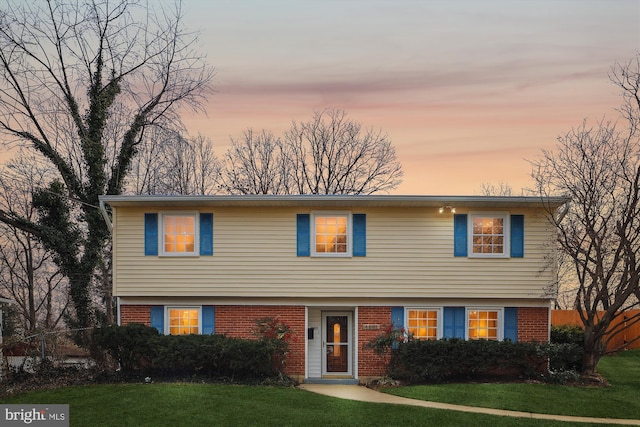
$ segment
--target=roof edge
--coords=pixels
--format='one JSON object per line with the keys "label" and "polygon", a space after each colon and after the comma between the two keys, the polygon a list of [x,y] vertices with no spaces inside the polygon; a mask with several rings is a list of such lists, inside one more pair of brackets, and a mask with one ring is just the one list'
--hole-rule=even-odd
{"label": "roof edge", "polygon": [[556,208],[568,202],[568,198],[560,196],[543,197],[535,196],[472,196],[422,195],[201,195],[195,196],[173,195],[104,195],[99,197],[100,201],[115,207],[122,206],[148,206],[161,205],[184,206],[190,205],[251,206],[291,206],[348,204],[360,206],[423,206],[427,207],[440,205],[453,206],[505,205],[514,206],[542,206]]}

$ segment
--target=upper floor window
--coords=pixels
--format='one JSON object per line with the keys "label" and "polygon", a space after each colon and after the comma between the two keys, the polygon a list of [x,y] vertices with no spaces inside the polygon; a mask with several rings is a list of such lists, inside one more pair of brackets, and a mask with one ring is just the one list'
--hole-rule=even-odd
{"label": "upper floor window", "polygon": [[469,229],[470,255],[477,257],[504,257],[508,256],[509,244],[508,246],[509,236],[509,231],[508,218],[507,214],[471,214],[471,226]]}
{"label": "upper floor window", "polygon": [[312,244],[313,250],[313,255],[324,256],[351,256],[351,219],[349,213],[333,213],[329,214],[319,213],[314,215],[312,236],[313,240]]}
{"label": "upper floor window", "polygon": [[414,339],[427,340],[436,340],[441,334],[439,333],[440,323],[440,309],[420,308],[409,308],[407,311],[407,331]]}
{"label": "upper floor window", "polygon": [[196,255],[198,250],[197,231],[198,226],[196,213],[167,213],[162,215],[162,227],[161,246],[163,255]]}
{"label": "upper floor window", "polygon": [[467,312],[468,330],[467,335],[469,340],[470,339],[502,340],[500,332],[500,310],[494,309],[468,309]]}

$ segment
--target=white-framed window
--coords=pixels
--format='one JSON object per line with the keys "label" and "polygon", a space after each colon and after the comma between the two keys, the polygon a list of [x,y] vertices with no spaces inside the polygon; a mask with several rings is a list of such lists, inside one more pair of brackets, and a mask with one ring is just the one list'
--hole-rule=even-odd
{"label": "white-framed window", "polygon": [[441,308],[423,307],[409,307],[405,310],[406,316],[407,333],[415,339],[424,340],[434,340],[442,337]]}
{"label": "white-framed window", "polygon": [[197,212],[164,212],[160,214],[161,221],[159,237],[160,241],[161,255],[168,256],[196,256],[199,252],[199,217]]}
{"label": "white-framed window", "polygon": [[503,310],[499,308],[469,307],[466,310],[467,327],[466,329],[467,339],[472,340],[480,339],[491,340],[503,340]]}
{"label": "white-framed window", "polygon": [[201,334],[201,320],[202,316],[200,307],[191,307],[187,306],[183,307],[170,307],[172,306],[166,308],[166,333],[172,335],[176,335]]}
{"label": "white-framed window", "polygon": [[352,255],[352,218],[350,213],[346,212],[313,212],[311,222],[312,228],[311,232],[312,236],[312,256],[329,256],[348,257]]}
{"label": "white-framed window", "polygon": [[496,257],[501,258],[509,256],[510,227],[509,224],[509,214],[504,212],[479,212],[479,213],[469,213],[468,242],[469,242],[468,253],[470,257]]}

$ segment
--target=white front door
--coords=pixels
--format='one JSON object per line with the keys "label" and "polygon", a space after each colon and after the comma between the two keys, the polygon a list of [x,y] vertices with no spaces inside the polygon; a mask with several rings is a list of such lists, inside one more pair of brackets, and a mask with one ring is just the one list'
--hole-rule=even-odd
{"label": "white front door", "polygon": [[352,312],[323,312],[322,319],[322,374],[328,376],[352,376],[352,322],[353,317]]}

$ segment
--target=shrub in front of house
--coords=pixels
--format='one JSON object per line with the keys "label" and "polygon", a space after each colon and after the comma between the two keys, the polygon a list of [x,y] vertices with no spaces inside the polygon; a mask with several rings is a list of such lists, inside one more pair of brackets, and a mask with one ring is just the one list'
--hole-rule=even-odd
{"label": "shrub in front of house", "polygon": [[538,375],[546,369],[546,360],[541,356],[537,344],[531,343],[512,342],[508,340],[500,341],[449,339],[439,340],[409,340],[400,344],[394,352],[395,361],[391,365],[390,375],[394,378],[416,383],[427,382],[440,382],[450,380],[466,380],[487,377],[532,377]]}
{"label": "shrub in front of house", "polygon": [[155,340],[160,336],[156,329],[140,324],[131,323],[123,326],[111,325],[95,328],[92,333],[91,346],[91,353],[98,364],[109,367],[113,364],[124,372],[140,371],[150,367],[156,348]]}
{"label": "shrub in front of house", "polygon": [[230,338],[223,335],[160,335],[155,328],[137,324],[128,324],[123,326],[108,326],[94,329],[93,338],[93,353],[97,355],[106,354],[117,363],[121,372],[127,375],[138,374],[148,376],[164,378],[204,377],[214,379],[249,380],[279,376],[279,371],[272,361],[282,359],[283,343],[271,338],[248,339]]}
{"label": "shrub in front of house", "polygon": [[579,326],[566,324],[568,325],[555,325],[551,326],[550,338],[550,342],[554,343],[563,344],[574,344],[580,346],[582,346],[584,342],[584,328]]}
{"label": "shrub in front of house", "polygon": [[584,335],[582,328],[571,326],[552,327],[550,343],[513,342],[509,340],[499,341],[450,339],[430,340],[416,340],[403,329],[389,325],[382,334],[366,344],[366,348],[372,348],[381,358],[385,364],[387,375],[393,378],[411,382],[440,382],[450,380],[465,380],[490,377],[499,378],[511,377],[528,378],[541,378],[551,382],[563,383],[575,379],[581,369],[583,350],[582,344]]}
{"label": "shrub in front of house", "polygon": [[156,350],[151,370],[154,375],[165,377],[203,376],[201,377],[235,380],[242,380],[271,377],[279,374],[274,368],[272,362],[277,345],[269,339],[252,340],[227,337],[223,335],[168,335],[159,337],[156,344]]}
{"label": "shrub in front of house", "polygon": [[551,336],[550,343],[546,344],[549,358],[549,370],[554,373],[569,371],[580,372],[582,369],[582,361],[584,353],[584,331],[583,327],[572,325],[551,326]]}

